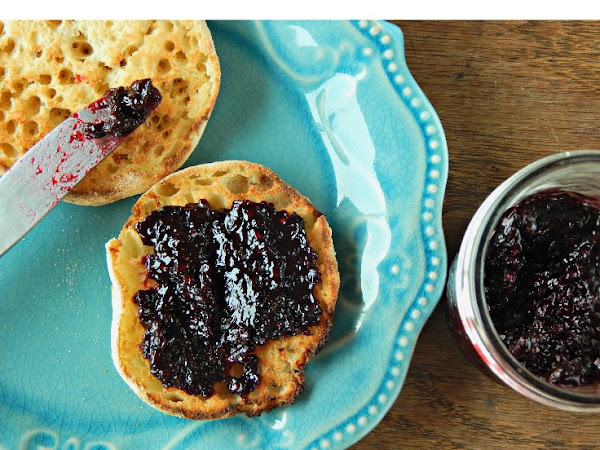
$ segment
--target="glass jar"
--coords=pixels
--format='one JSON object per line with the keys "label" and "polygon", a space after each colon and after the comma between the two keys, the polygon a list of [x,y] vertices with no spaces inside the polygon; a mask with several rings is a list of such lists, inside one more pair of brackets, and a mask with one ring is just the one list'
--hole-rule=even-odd
{"label": "glass jar", "polygon": [[548,383],[528,371],[513,357],[497,334],[489,314],[485,296],[483,278],[485,257],[492,232],[504,211],[524,198],[536,192],[551,188],[577,192],[600,199],[600,150],[566,152],[549,156],[533,163],[514,174],[493,191],[477,210],[466,231],[458,253],[450,269],[447,287],[448,315],[451,329],[463,353],[476,365],[492,378],[533,400],[552,407],[572,411],[600,411],[600,387],[596,385],[577,387],[562,387]]}

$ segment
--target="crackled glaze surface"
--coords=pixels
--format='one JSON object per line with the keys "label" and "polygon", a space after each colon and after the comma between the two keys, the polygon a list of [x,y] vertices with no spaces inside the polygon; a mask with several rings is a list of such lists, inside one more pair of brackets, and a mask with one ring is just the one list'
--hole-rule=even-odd
{"label": "crackled glaze surface", "polygon": [[441,209],[447,174],[447,147],[437,115],[409,73],[404,60],[402,32],[391,24],[364,21],[356,22],[209,22],[222,63],[222,88],[214,114],[199,145],[187,165],[226,159],[245,159],[268,166],[312,201],[331,223],[342,280],[334,328],[327,347],[308,365],[306,390],[295,404],[252,419],[237,417],[216,422],[192,422],[158,413],[140,401],[119,378],[110,361],[110,288],[104,260],[104,243],[120,231],[135,198],[98,208],[84,208],[61,203],[37,228],[0,260],[0,352],[3,361],[0,382],[0,448],[44,446],[51,448],[130,448],[151,443],[154,448],[262,448],[346,448],[370,431],[389,409],[401,390],[417,335],[439,299],[446,274],[446,256],[441,225]]}

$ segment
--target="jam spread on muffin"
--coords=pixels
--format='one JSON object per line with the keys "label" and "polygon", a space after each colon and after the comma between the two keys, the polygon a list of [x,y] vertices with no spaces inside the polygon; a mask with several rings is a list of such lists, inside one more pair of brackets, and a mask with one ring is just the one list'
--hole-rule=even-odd
{"label": "jam spread on muffin", "polygon": [[531,195],[509,209],[504,213],[493,233],[485,260],[485,293],[491,318],[499,335],[510,351],[520,363],[534,374],[554,384],[580,386],[600,381],[600,201],[577,193],[549,190]]}
{"label": "jam spread on muffin", "polygon": [[130,133],[146,120],[150,113],[160,104],[162,97],[158,89],[154,87],[150,79],[136,80],[128,87],[120,87],[111,89],[100,99],[90,106],[98,113],[99,118],[91,123],[86,123],[83,128],[86,137],[93,138],[103,137],[109,134],[116,137],[126,135]]}
{"label": "jam spread on muffin", "polygon": [[179,388],[190,394],[209,397],[215,393],[215,383],[222,382],[230,392],[246,396],[256,388],[260,381],[260,364],[253,350],[269,340],[309,333],[308,326],[317,325],[321,317],[321,309],[312,289],[321,282],[321,274],[316,266],[317,254],[308,243],[303,219],[295,213],[275,210],[273,205],[267,202],[235,201],[230,209],[213,210],[205,199],[183,206],[165,206],[134,226],[145,245],[153,246],[154,252],[144,257],[149,279],[153,280],[151,288],[137,292],[134,299],[138,306],[138,315],[145,330],[142,346],[143,356],[149,360],[151,371],[165,386]]}

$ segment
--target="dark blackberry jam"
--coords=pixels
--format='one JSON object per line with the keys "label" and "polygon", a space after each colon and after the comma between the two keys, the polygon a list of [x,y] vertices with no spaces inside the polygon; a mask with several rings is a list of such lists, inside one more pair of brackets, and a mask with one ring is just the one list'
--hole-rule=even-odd
{"label": "dark blackberry jam", "polygon": [[600,381],[600,238],[600,210],[598,200],[577,193],[552,190],[540,192],[526,198],[506,211],[494,231],[488,247],[485,263],[485,294],[491,318],[501,339],[518,361],[534,374],[554,384],[576,386],[594,383]]}
{"label": "dark blackberry jam", "polygon": [[92,105],[93,110],[102,111],[99,120],[84,125],[84,132],[86,137],[93,138],[103,137],[109,134],[116,137],[127,135],[144,122],[150,113],[160,104],[162,97],[158,89],[153,86],[150,79],[136,80],[128,88],[120,87],[108,90],[104,96]]}
{"label": "dark blackberry jam", "polygon": [[152,213],[135,227],[145,245],[152,245],[155,251],[144,259],[149,278],[157,282],[153,288],[137,292],[134,299],[139,306],[138,315],[146,331],[142,343],[142,353],[150,362],[151,371],[164,385],[179,388],[191,394],[209,397],[214,393],[215,383],[222,381],[230,392],[246,396],[256,388],[260,381],[260,367],[258,359],[253,353],[256,347],[272,339],[309,333],[308,327],[319,322],[321,315],[320,303],[313,297],[313,288],[322,281],[316,265],[317,255],[308,243],[303,220],[299,215],[275,210],[272,204],[264,202],[238,201],[230,209],[212,210],[206,201],[202,200],[197,204],[189,204],[184,207],[168,206]]}

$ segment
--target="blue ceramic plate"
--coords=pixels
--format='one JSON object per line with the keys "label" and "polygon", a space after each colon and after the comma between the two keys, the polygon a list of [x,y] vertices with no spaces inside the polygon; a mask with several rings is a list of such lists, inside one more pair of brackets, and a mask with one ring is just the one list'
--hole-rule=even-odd
{"label": "blue ceramic plate", "polygon": [[396,399],[405,377],[417,336],[441,295],[447,264],[441,224],[441,210],[447,174],[447,145],[438,117],[406,68],[401,30],[387,23],[363,22],[252,23],[238,22],[209,23],[222,64],[222,91],[203,138],[187,165],[227,159],[245,159],[269,166],[326,214],[333,229],[342,281],[332,334],[326,347],[307,367],[305,391],[295,404],[255,418],[238,417],[212,422],[193,422],[159,413],[138,399],[117,374],[110,359],[110,285],[105,263],[104,243],[118,234],[136,198],[97,208],[60,204],[48,217],[0,260],[0,448],[104,449],[123,448],[340,448],[349,446],[374,428]]}

